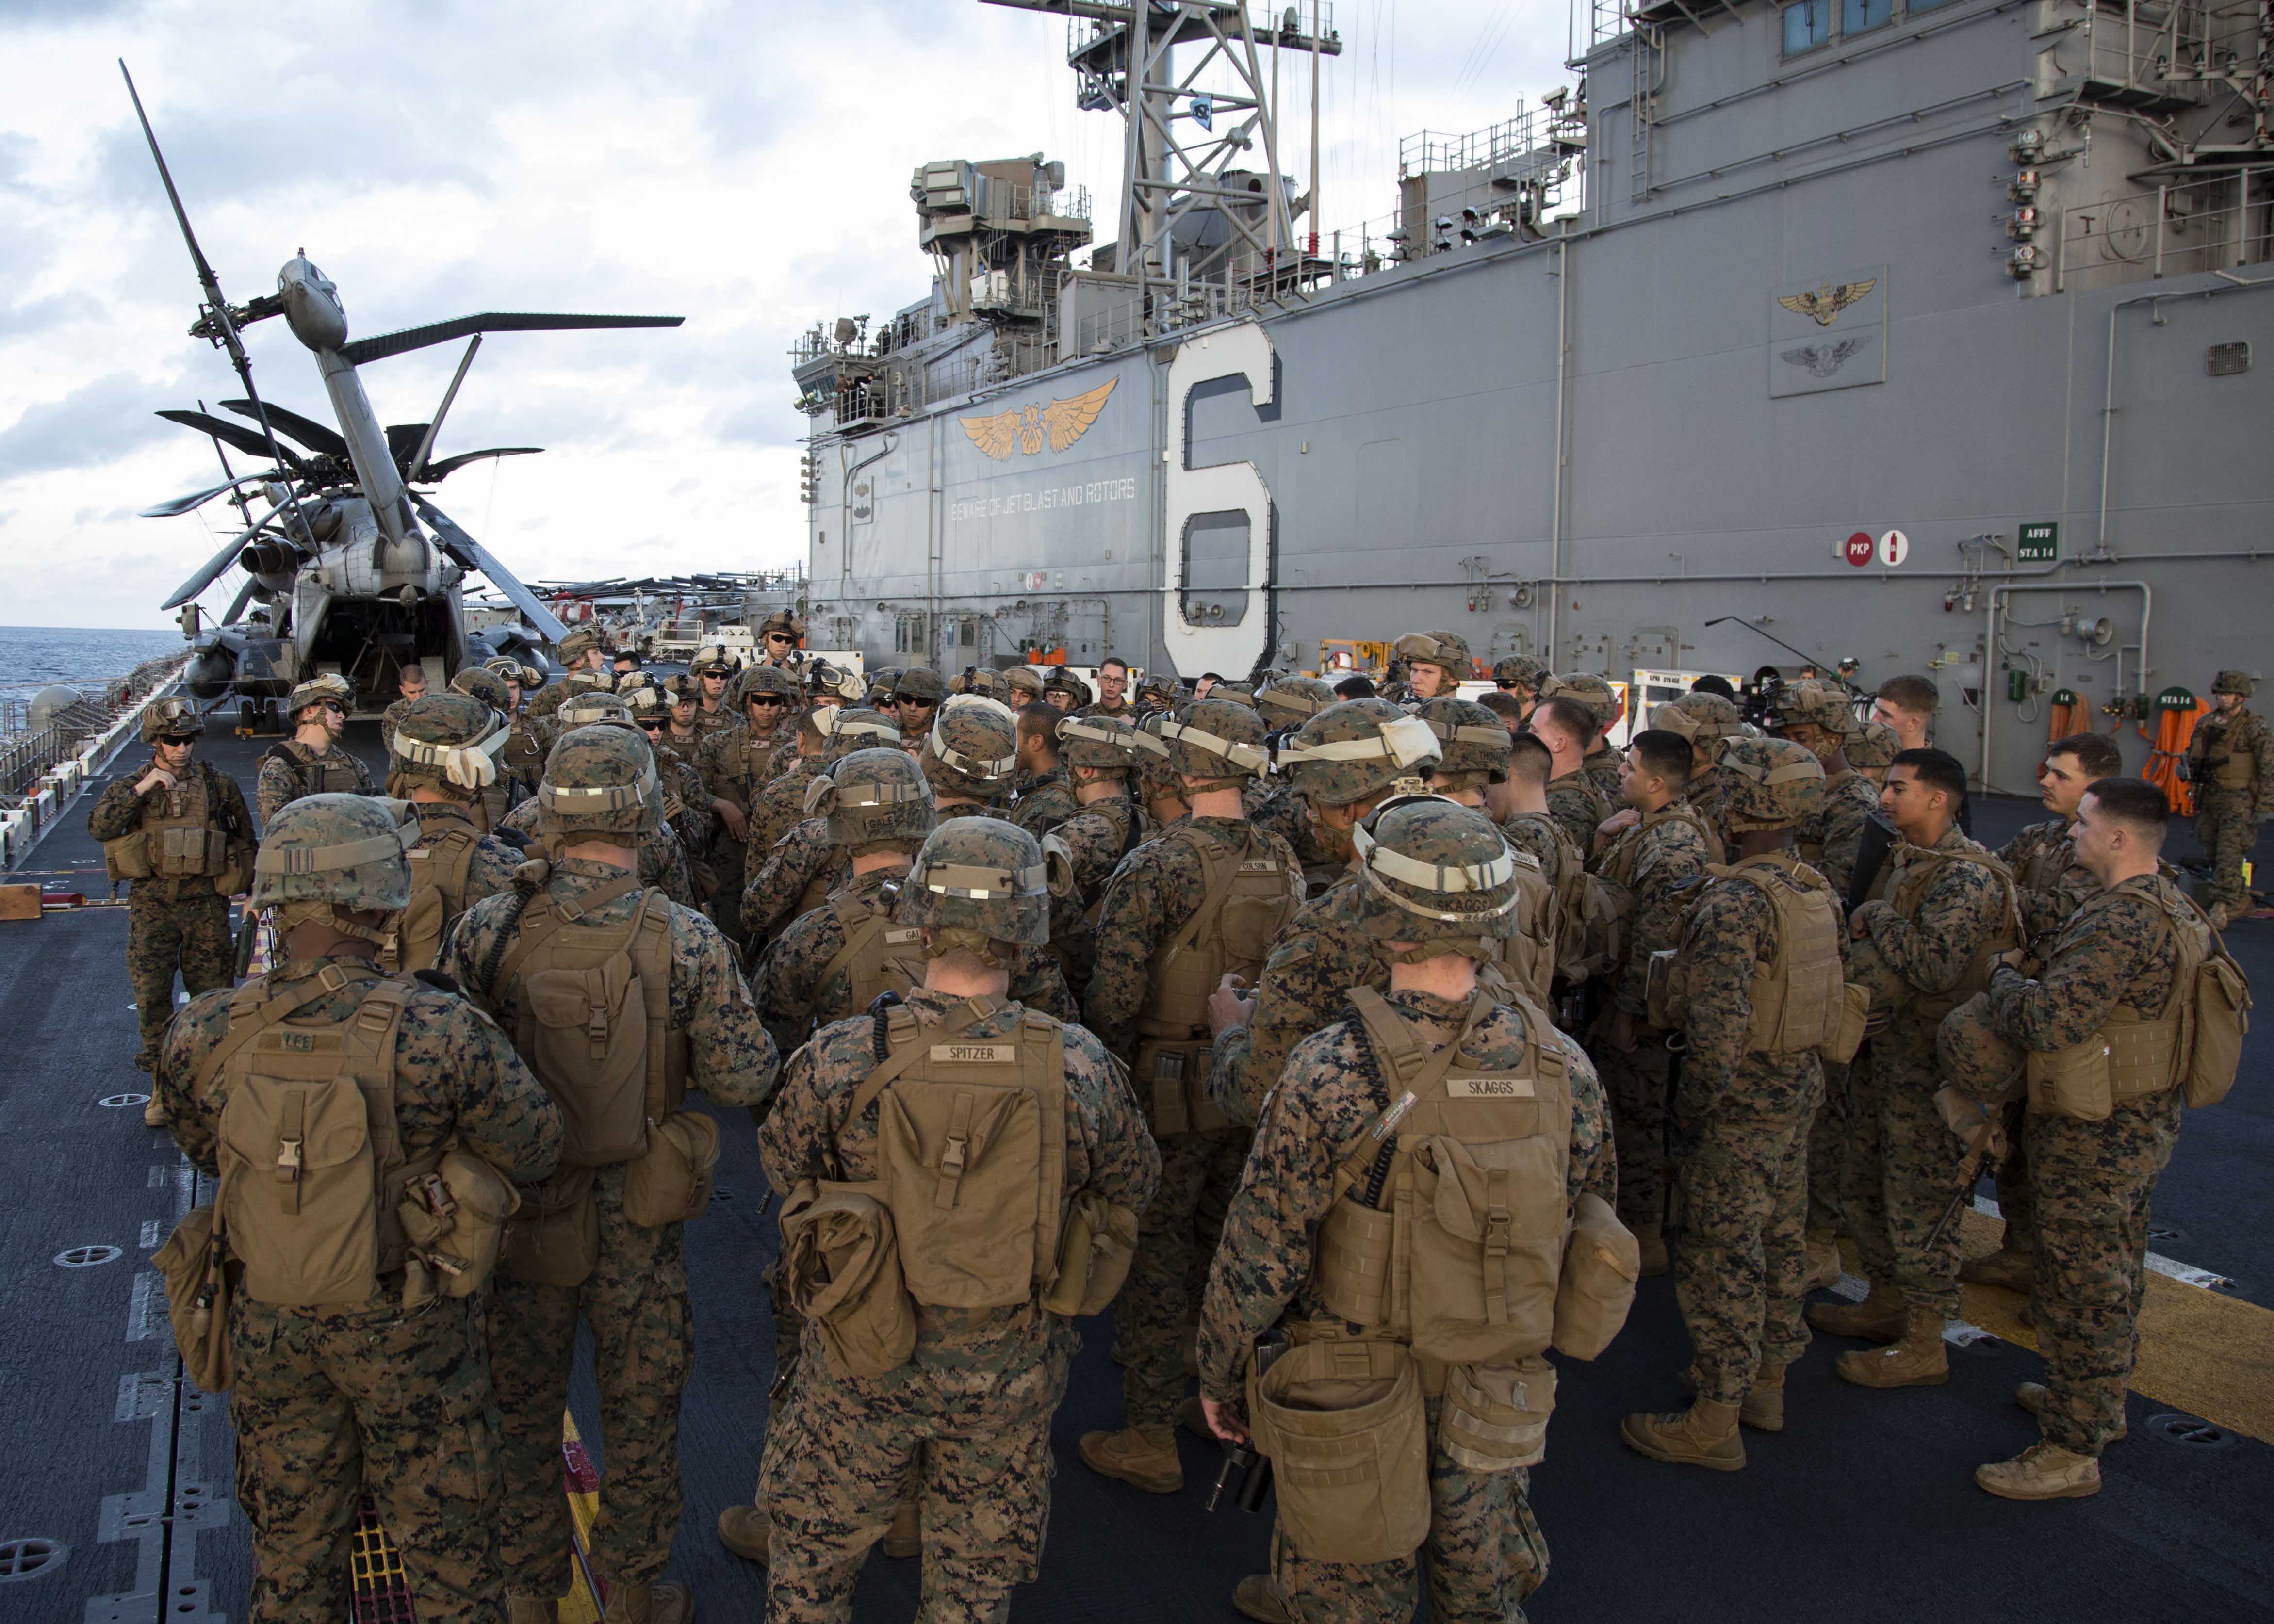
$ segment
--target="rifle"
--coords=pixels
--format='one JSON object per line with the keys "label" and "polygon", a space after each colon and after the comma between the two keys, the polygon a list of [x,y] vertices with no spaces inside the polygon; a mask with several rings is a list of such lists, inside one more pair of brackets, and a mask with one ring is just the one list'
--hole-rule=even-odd
{"label": "rifle", "polygon": [[1844,911],[1850,914],[1866,900],[1896,846],[1901,842],[1901,834],[1877,811],[1867,818],[1849,891],[1844,902]]}
{"label": "rifle", "polygon": [[[1260,1509],[1273,1480],[1270,1459],[1254,1448],[1252,1440],[1246,1442],[1224,1442],[1224,1461],[1205,1505],[1207,1511],[1214,1513],[1226,1487],[1238,1477],[1240,1481],[1234,1498],[1242,1511],[1253,1513]],[[1267,1336],[1257,1338],[1250,1357],[1259,1379],[1285,1350],[1288,1344]]]}
{"label": "rifle", "polygon": [[1957,1189],[1926,1238],[1924,1249],[1931,1252],[1969,1200],[1984,1161],[1995,1151],[2002,1155],[2002,1126],[1990,1107],[1947,1085],[1938,1090],[1934,1099],[1947,1124],[1969,1142],[1969,1151],[1960,1168]]}
{"label": "rifle", "polygon": [[1687,1033],[1668,1033],[1664,1041],[1669,1061],[1662,1121],[1662,1144],[1666,1165],[1665,1187],[1661,1214],[1661,1234],[1670,1246],[1677,1235],[1677,1182],[1675,1165],[1677,1147],[1685,1138],[1681,1129],[1676,1103],[1681,1081],[1683,1056],[1687,1046]]}

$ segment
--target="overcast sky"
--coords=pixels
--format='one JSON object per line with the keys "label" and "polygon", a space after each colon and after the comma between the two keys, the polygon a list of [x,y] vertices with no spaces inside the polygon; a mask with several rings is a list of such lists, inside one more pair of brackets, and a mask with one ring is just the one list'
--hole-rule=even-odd
{"label": "overcast sky", "polygon": [[[681,329],[487,337],[433,453],[537,444],[545,455],[472,465],[439,488],[440,503],[525,579],[786,567],[802,555],[805,514],[796,497],[802,417],[784,355],[800,330],[844,313],[880,316],[922,297],[930,282],[907,186],[919,162],[1044,151],[1092,192],[1100,243],[1112,238],[1119,192],[1119,120],[1075,109],[1063,19],[961,0],[595,4],[270,4],[0,0],[0,548],[11,568],[0,623],[128,627],[167,624],[156,605],[227,538],[225,503],[180,518],[138,519],[135,510],[219,478],[212,442],[150,414],[239,393],[223,354],[187,335],[197,288],[114,61],[132,68],[201,243],[232,303],[274,290],[275,269],[300,248],[338,285],[357,337],[491,309],[683,314]],[[1564,0],[1344,0],[1326,8],[1345,50],[1323,64],[1323,225],[1383,229],[1393,209],[1399,138],[1425,128],[1455,134],[1501,120],[1564,79]],[[383,422],[428,418],[459,356],[455,344],[369,365],[361,374]],[[246,335],[263,397],[329,422],[312,358],[278,320]],[[1308,62],[1282,64],[1283,168],[1308,177]],[[244,578],[231,568],[201,600],[222,610]]]}

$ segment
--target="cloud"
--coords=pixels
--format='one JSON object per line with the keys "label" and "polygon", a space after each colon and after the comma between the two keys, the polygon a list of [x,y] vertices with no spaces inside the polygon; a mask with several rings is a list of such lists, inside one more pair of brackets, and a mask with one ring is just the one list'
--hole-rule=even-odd
{"label": "cloud", "polygon": [[28,407],[12,425],[0,432],[0,480],[22,475],[85,468],[105,463],[161,438],[183,433],[181,429],[149,415],[150,386],[132,373],[117,372],[104,376],[56,401]]}

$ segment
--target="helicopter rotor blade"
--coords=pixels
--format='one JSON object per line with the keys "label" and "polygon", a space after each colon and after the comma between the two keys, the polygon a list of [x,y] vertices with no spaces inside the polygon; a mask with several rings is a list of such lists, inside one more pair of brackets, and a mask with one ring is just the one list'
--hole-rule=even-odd
{"label": "helicopter rotor blade", "polygon": [[569,314],[493,312],[471,315],[348,342],[337,352],[355,365],[480,333],[508,331],[580,330],[641,327],[675,327],[683,324],[684,317]]}
{"label": "helicopter rotor blade", "polygon": [[390,455],[398,470],[407,475],[410,462],[425,442],[432,426],[429,423],[388,425],[384,431]]}
{"label": "helicopter rotor blade", "polygon": [[[271,426],[317,454],[347,459],[349,453],[346,441],[336,430],[297,413],[262,402]],[[220,406],[257,421],[261,413],[252,402],[243,400],[223,400]]]}
{"label": "helicopter rotor blade", "polygon": [[245,485],[289,480],[291,476],[281,469],[269,469],[237,477],[206,489],[175,498],[139,511],[138,516],[149,517],[176,516],[191,511],[215,497]]}
{"label": "helicopter rotor blade", "polygon": [[222,625],[234,624],[240,620],[260,584],[259,578],[249,575],[222,620]]}
{"label": "helicopter rotor blade", "polygon": [[540,636],[555,644],[568,635],[568,629],[532,591],[446,515],[424,498],[414,493],[411,498],[421,517],[434,530],[453,558],[464,567],[478,571],[526,617]]}
{"label": "helicopter rotor blade", "polygon": [[237,534],[179,587],[160,607],[164,610],[171,610],[198,596],[230,567],[246,544],[261,528],[256,524]]}
{"label": "helicopter rotor blade", "polygon": [[[190,427],[222,443],[260,458],[270,455],[270,447],[263,437],[227,420],[200,412],[179,410],[165,410],[154,414],[167,420]],[[304,465],[287,449],[279,445],[276,448],[296,470]]]}
{"label": "helicopter rotor blade", "polygon": [[524,455],[541,454],[543,447],[497,447],[462,454],[429,464],[425,470],[422,477],[425,481],[438,481],[456,470],[480,460]]}

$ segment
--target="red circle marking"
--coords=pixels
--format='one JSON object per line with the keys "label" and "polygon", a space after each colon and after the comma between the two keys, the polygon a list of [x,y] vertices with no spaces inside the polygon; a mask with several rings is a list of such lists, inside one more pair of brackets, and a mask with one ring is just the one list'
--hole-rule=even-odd
{"label": "red circle marking", "polygon": [[1850,535],[1845,545],[1846,560],[1853,567],[1864,568],[1871,564],[1875,557],[1876,545],[1873,538],[1868,533],[1860,531]]}

